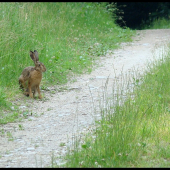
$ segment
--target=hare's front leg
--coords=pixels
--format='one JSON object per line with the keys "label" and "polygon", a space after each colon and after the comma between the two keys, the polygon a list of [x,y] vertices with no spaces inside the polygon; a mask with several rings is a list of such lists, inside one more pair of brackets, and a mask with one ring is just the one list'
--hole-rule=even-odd
{"label": "hare's front leg", "polygon": [[41,94],[40,89],[38,84],[37,89],[39,95],[39,99],[43,99],[42,98]]}
{"label": "hare's front leg", "polygon": [[29,81],[28,83],[28,92],[30,97],[33,98],[33,96],[31,87],[31,83]]}

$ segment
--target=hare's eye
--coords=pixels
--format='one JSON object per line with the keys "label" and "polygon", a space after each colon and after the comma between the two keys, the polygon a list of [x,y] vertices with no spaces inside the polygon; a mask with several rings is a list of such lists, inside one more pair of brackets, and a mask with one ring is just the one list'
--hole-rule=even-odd
{"label": "hare's eye", "polygon": [[40,64],[39,65],[40,67]]}

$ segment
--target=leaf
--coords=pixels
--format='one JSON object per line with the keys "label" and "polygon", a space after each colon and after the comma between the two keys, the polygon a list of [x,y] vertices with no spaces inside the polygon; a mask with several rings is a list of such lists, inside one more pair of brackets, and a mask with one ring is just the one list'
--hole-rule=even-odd
{"label": "leaf", "polygon": [[90,142],[86,142],[86,144],[83,144],[82,147],[83,148],[85,149],[90,147]]}
{"label": "leaf", "polygon": [[86,146],[88,145],[84,144],[83,143],[82,148],[86,149],[88,147]]}

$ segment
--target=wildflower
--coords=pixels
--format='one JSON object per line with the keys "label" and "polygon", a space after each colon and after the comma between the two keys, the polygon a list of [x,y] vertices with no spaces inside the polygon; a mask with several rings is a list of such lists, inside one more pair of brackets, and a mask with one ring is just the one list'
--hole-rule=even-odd
{"label": "wildflower", "polygon": [[136,145],[141,146],[141,144],[139,143]]}
{"label": "wildflower", "polygon": [[95,161],[95,165],[98,165],[98,162]]}
{"label": "wildflower", "polygon": [[85,161],[81,161],[80,163],[79,161],[79,165],[82,166],[82,165],[84,162]]}

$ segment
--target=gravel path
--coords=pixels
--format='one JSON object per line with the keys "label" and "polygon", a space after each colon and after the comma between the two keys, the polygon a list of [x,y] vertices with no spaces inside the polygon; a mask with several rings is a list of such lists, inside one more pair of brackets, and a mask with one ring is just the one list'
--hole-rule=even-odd
{"label": "gravel path", "polygon": [[137,36],[133,38],[135,40],[131,43],[122,43],[120,49],[114,50],[112,54],[108,54],[100,58],[97,62],[99,66],[94,69],[91,74],[85,74],[79,77],[76,77],[77,81],[63,86],[61,91],[57,91],[58,87],[49,87],[49,91],[42,91],[44,94],[44,100],[33,100],[23,96],[23,98],[19,100],[19,99],[15,102],[21,104],[20,108],[23,112],[28,111],[29,115],[27,119],[25,119],[21,122],[15,123],[9,123],[5,125],[1,125],[0,130],[5,133],[0,133],[0,167],[45,167],[51,164],[51,155],[58,156],[65,154],[67,147],[71,145],[74,137],[78,132],[87,132],[93,128],[94,119],[100,119],[99,106],[99,101],[101,100],[105,83],[108,77],[107,93],[111,94],[113,86],[113,81],[121,76],[122,73],[126,73],[130,70],[137,69],[141,71],[141,74],[146,68],[146,63],[149,59],[151,61],[160,57],[161,52],[165,49],[164,45],[168,43],[170,38],[170,29],[159,30],[143,30],[139,31]]}

